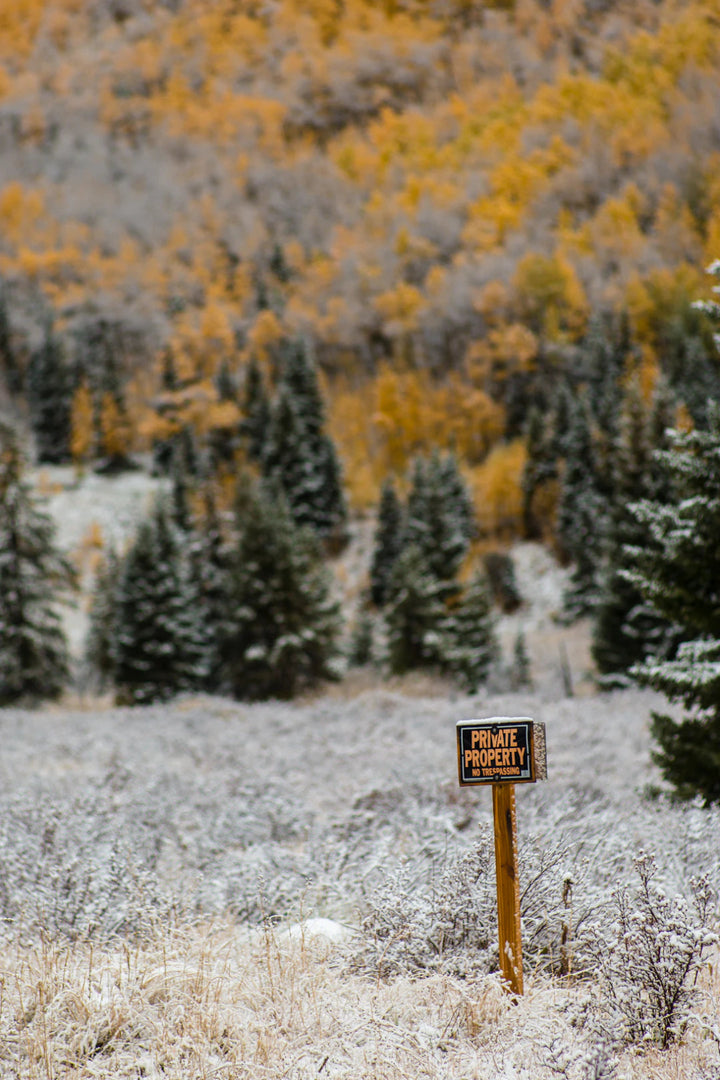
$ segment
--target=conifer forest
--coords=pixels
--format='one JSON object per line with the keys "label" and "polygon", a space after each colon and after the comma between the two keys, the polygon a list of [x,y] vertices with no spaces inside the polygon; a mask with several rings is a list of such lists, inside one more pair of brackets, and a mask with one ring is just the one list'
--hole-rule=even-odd
{"label": "conifer forest", "polygon": [[[720,1080],[720,2],[702,0],[0,0],[0,1077],[15,1080],[138,1078],[261,1080]],[[454,728],[459,719],[528,716],[547,725],[548,780],[518,787],[519,867],[525,994],[513,1000],[501,984],[490,793],[458,787]]]}

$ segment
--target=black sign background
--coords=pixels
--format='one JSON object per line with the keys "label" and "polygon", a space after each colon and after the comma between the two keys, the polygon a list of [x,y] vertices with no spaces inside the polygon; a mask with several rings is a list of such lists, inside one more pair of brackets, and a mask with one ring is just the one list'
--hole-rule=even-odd
{"label": "black sign background", "polygon": [[464,721],[457,724],[459,783],[464,785],[535,782],[533,755],[533,720],[524,718],[504,721]]}

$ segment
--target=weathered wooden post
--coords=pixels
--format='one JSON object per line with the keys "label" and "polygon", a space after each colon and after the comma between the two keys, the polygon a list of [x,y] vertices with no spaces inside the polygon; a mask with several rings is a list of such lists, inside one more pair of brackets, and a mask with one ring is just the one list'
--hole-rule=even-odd
{"label": "weathered wooden post", "polygon": [[547,776],[545,737],[545,726],[529,718],[494,717],[486,719],[458,721],[457,726],[458,774],[460,786],[492,785],[500,963],[504,984],[512,994],[523,994],[522,952],[515,793],[515,783],[532,783]]}

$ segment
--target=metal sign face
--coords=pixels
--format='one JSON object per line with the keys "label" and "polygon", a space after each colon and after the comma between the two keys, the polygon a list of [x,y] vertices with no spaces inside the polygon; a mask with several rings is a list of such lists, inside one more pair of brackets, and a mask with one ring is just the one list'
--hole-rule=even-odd
{"label": "metal sign face", "polygon": [[486,719],[465,720],[457,723],[458,773],[460,786],[505,783],[531,783],[546,778],[544,724],[539,724],[527,717],[495,717]]}

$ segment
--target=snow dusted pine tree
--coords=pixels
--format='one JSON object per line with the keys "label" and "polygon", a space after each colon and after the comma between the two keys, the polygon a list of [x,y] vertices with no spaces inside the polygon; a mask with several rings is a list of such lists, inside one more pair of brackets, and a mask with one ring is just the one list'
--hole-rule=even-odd
{"label": "snow dusted pine tree", "polygon": [[631,549],[634,569],[628,573],[629,579],[663,617],[679,625],[685,639],[673,660],[647,660],[631,670],[639,681],[665,693],[669,700],[682,702],[688,712],[680,722],[666,715],[653,714],[653,733],[660,747],[655,756],[665,778],[671,782],[682,799],[699,795],[708,803],[720,801],[720,543],[720,406],[714,402],[708,406],[708,430],[671,432],[671,449],[660,454],[675,483],[679,502],[673,506],[647,501],[636,504],[637,519],[650,530],[653,544]]}
{"label": "snow dusted pine tree", "polygon": [[34,699],[52,699],[59,695],[68,677],[68,655],[66,641],[54,600],[54,593],[68,589],[73,581],[72,569],[54,547],[54,531],[51,521],[35,504],[29,489],[22,479],[23,464],[15,432],[3,425],[0,429],[0,705],[6,705],[23,698]]}
{"label": "snow dusted pine tree", "polygon": [[444,662],[445,636],[447,621],[447,610],[444,602],[447,592],[447,585],[441,582],[428,566],[423,553],[418,546],[412,544],[405,547],[395,562],[390,580],[386,618],[389,662],[391,670],[397,674],[424,667],[442,667]]}
{"label": "snow dusted pine tree", "polygon": [[262,463],[263,475],[280,486],[295,523],[300,526],[309,526],[325,541],[337,548],[344,543],[347,512],[341,481],[341,472],[334,445],[324,430],[324,409],[315,368],[307,356],[303,345],[295,343],[286,349],[282,376],[273,407]]}
{"label": "snow dusted pine tree", "polygon": [[159,502],[150,518],[140,525],[133,544],[122,561],[116,593],[115,634],[113,649],[117,699],[120,704],[143,704],[168,700],[179,692],[204,688],[208,670],[208,658],[206,609],[182,546],[181,535],[171,522],[168,510]]}
{"label": "snow dusted pine tree", "polygon": [[231,562],[230,543],[226,538],[220,513],[212,489],[208,487],[204,492],[202,510],[196,530],[190,541],[189,555],[192,569],[202,596],[202,602],[207,615],[206,640],[208,648],[208,668],[206,685],[209,692],[222,693],[228,689],[223,680],[226,663],[224,652],[225,644],[232,636],[233,618],[230,594],[230,568]]}
{"label": "snow dusted pine tree", "polygon": [[42,344],[32,353],[27,374],[27,388],[32,430],[35,437],[37,460],[41,463],[60,463],[70,460],[71,412],[74,386],[59,339],[48,324]]}
{"label": "snow dusted pine tree", "polygon": [[651,408],[645,405],[639,386],[631,384],[626,393],[612,456],[613,495],[609,514],[608,537],[604,569],[600,577],[599,600],[594,614],[592,653],[604,686],[628,684],[628,670],[647,656],[669,657],[677,646],[673,626],[646,602],[641,593],[625,574],[628,546],[643,547],[651,542],[651,537],[632,509],[634,503],[644,498],[660,503],[669,503],[672,497],[667,470],[661,467],[652,451],[667,448],[667,431],[672,425],[673,401],[662,385],[658,387]]}
{"label": "snow dusted pine tree", "polygon": [[473,530],[474,510],[453,456],[449,455],[444,459],[436,452],[428,459],[416,458],[413,468],[411,486],[408,498],[404,544],[416,546],[422,554],[430,571],[440,580],[449,580],[455,577],[468,549]]}
{"label": "snow dusted pine tree", "polygon": [[243,419],[240,426],[240,431],[249,461],[260,462],[264,455],[270,420],[270,405],[265,388],[262,372],[255,357],[251,357],[246,370],[242,405]]}
{"label": "snow dusted pine tree", "polygon": [[370,574],[370,592],[373,603],[381,608],[387,600],[390,577],[396,560],[402,548],[404,523],[403,509],[392,481],[387,478],[382,487]]}
{"label": "snow dusted pine tree", "polygon": [[580,617],[593,609],[597,599],[597,579],[603,535],[604,504],[597,487],[596,463],[589,418],[585,402],[576,398],[567,441],[567,454],[558,507],[557,524],[557,538],[561,549],[573,564],[571,576],[563,598],[564,615],[570,620]]}
{"label": "snow dusted pine tree", "polygon": [[341,625],[339,604],[332,598],[329,575],[321,560],[316,538],[312,530],[297,528],[284,501],[261,489],[245,505],[239,541],[230,575],[231,628],[222,648],[226,659],[225,679],[235,697],[244,700],[259,700],[275,697],[289,699],[302,689],[336,677],[337,641]]}
{"label": "snow dusted pine tree", "polygon": [[443,655],[443,667],[458,679],[466,690],[473,693],[486,681],[490,667],[498,652],[492,615],[492,604],[487,579],[481,574],[476,574],[470,581],[457,608],[446,622]]}

